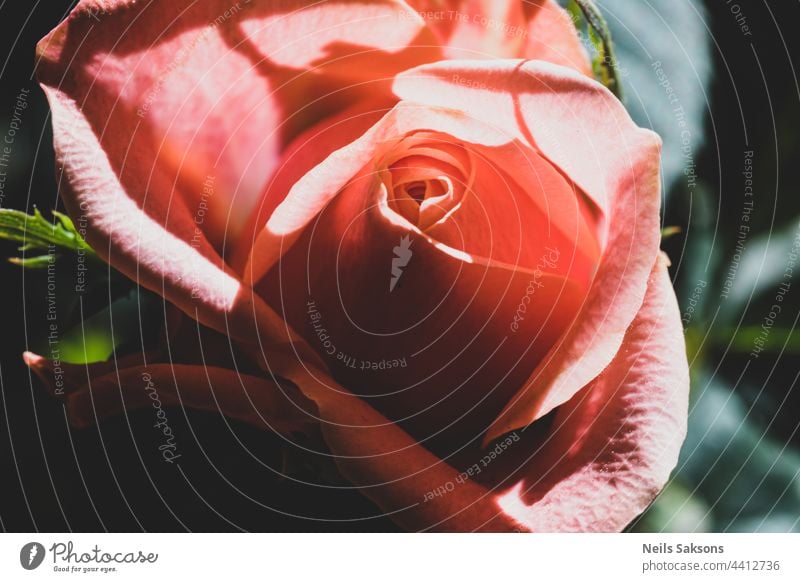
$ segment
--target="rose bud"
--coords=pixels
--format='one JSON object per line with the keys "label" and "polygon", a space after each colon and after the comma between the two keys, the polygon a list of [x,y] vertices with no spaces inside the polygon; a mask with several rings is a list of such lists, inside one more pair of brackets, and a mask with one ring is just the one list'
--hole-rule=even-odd
{"label": "rose bud", "polygon": [[[105,411],[119,411],[119,397],[146,372],[149,382],[172,384],[167,402],[211,409],[286,434],[314,426],[344,477],[408,530],[619,531],[653,500],[674,467],[686,427],[688,371],[677,305],[660,251],[660,139],[635,125],[613,94],[589,77],[591,68],[569,19],[554,2],[444,2],[414,2],[247,2],[82,1],[67,20],[40,42],[38,75],[51,104],[62,197],[71,215],[86,217],[88,242],[108,263],[229,341],[231,360],[248,360],[245,376],[223,358],[205,375],[199,355],[174,366],[162,359],[130,357],[122,374],[97,366]],[[91,387],[75,378],[66,396],[75,419]],[[45,378],[51,376],[47,361],[30,354],[25,359]]]}

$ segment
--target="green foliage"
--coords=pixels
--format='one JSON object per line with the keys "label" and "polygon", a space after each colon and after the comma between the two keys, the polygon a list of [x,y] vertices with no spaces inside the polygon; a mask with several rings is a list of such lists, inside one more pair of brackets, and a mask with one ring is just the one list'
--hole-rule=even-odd
{"label": "green foliage", "polygon": [[63,213],[53,210],[52,214],[55,219],[51,222],[47,221],[38,209],[34,207],[34,213],[30,215],[22,211],[11,209],[0,209],[0,239],[22,243],[18,250],[24,253],[31,251],[46,251],[48,254],[19,257],[12,257],[8,261],[26,268],[45,268],[52,262],[57,251],[67,251],[95,256],[94,252],[80,235],[71,219]]}
{"label": "green foliage", "polygon": [[93,363],[107,361],[115,352],[119,355],[125,347],[140,351],[143,340],[140,335],[140,317],[142,318],[141,331],[148,333],[150,327],[160,325],[159,316],[160,299],[152,293],[137,289],[132,289],[126,294],[115,300],[103,309],[78,321],[76,325],[66,331],[59,341],[60,356],[62,361],[74,364]]}
{"label": "green foliage", "polygon": [[685,532],[702,533],[711,531],[712,525],[712,518],[708,503],[697,493],[676,479],[672,479],[645,513],[632,523],[629,531],[644,533],[654,532],[665,533],[680,533]]}
{"label": "green foliage", "polygon": [[618,73],[619,67],[615,53],[610,30],[604,17],[593,0],[569,0],[567,8],[579,33],[583,34],[582,30],[585,26],[594,52],[592,63],[593,71],[596,78],[619,98],[623,100],[623,93],[622,84]]}

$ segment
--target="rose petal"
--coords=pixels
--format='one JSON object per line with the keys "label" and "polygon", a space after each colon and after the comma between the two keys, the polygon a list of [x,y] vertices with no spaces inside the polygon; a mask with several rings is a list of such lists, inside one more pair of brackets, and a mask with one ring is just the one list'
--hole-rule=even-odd
{"label": "rose petal", "polygon": [[411,0],[410,4],[419,12],[428,25],[437,35],[444,48],[447,59],[520,58],[543,60],[576,69],[589,76],[593,74],[587,52],[582,45],[569,14],[553,0],[441,0]]}
{"label": "rose petal", "polygon": [[320,116],[343,108],[353,95],[338,90],[359,81],[365,70],[381,73],[377,85],[355,89],[369,94],[384,93],[392,73],[410,65],[438,58],[439,51],[428,42],[423,21],[402,2],[389,0],[368,3],[348,1],[310,5],[297,1],[233,4],[224,0],[152,2],[82,0],[66,20],[39,42],[37,73],[52,106],[57,161],[62,168],[61,192],[70,214],[88,218],[88,241],[114,267],[177,304],[182,310],[216,329],[226,329],[226,316],[241,320],[231,325],[233,335],[245,335],[237,328],[256,311],[257,317],[279,323],[253,298],[240,298],[238,278],[226,273],[221,255],[225,236],[236,239],[258,201],[285,142]]}
{"label": "rose petal", "polygon": [[[38,77],[42,83],[62,91],[79,105],[122,178],[129,196],[141,201],[146,190],[171,189],[195,212],[201,201],[209,207],[200,228],[218,248],[226,232],[235,239],[261,193],[288,138],[321,115],[336,110],[357,94],[325,97],[361,80],[366,70],[374,81],[366,94],[389,93],[380,85],[396,71],[437,58],[437,49],[407,48],[412,44],[424,44],[424,23],[410,10],[398,1],[317,3],[313,5],[297,1],[233,3],[226,0],[153,2],[115,1],[102,3],[102,25],[98,25],[95,2],[83,0],[65,21],[39,43]],[[208,178],[213,177],[213,194],[202,196]]]}
{"label": "rose petal", "polygon": [[[427,129],[448,134],[461,141],[492,146],[508,144],[509,138],[495,130],[493,126],[471,120],[456,112],[448,109],[422,107],[400,103],[364,133],[351,141],[339,139],[339,147],[294,183],[270,216],[266,224],[258,233],[244,275],[246,281],[257,282],[275,265],[280,257],[294,244],[301,233],[327,204],[375,157],[381,145],[419,129]],[[325,150],[338,139],[331,133],[340,131],[348,138],[362,130],[362,115],[323,128],[311,136],[316,140],[326,140]],[[293,177],[298,172],[288,170]]]}
{"label": "rose petal", "polygon": [[[512,531],[517,525],[513,520],[498,512],[498,507],[481,484],[466,481],[457,496],[437,498],[431,502],[423,502],[425,493],[458,477],[459,472],[435,456],[395,424],[390,422],[361,399],[352,395],[321,372],[271,354],[267,359],[270,371],[294,382],[308,398],[314,401],[320,416],[323,435],[342,474],[357,486],[395,521],[409,531],[420,529],[440,529]],[[450,521],[454,516],[459,520],[455,525]]]}
{"label": "rose petal", "polygon": [[571,531],[619,531],[653,500],[674,467],[686,431],[689,379],[679,311],[663,259],[652,270],[646,298],[615,359],[602,376],[560,408],[547,436],[533,435],[533,430],[483,464],[477,456],[479,482],[439,459],[365,403],[317,371],[275,357],[268,360],[317,404],[325,437],[342,472],[399,524],[409,530],[428,529],[452,531],[492,530]]}
{"label": "rose petal", "polygon": [[[324,208],[283,258],[254,289],[318,350],[336,380],[435,450],[461,446],[482,434],[572,320],[583,299],[587,283],[573,281],[568,267],[573,249],[563,246],[561,251],[547,251],[541,246],[534,260],[553,259],[540,275],[533,275],[534,264],[521,263],[529,255],[518,248],[522,243],[547,246],[546,227],[537,231],[543,236],[518,239],[508,233],[513,228],[502,223],[486,224],[485,217],[476,218],[475,225],[495,245],[488,258],[507,258],[514,262],[505,264],[445,248],[436,240],[387,220],[375,195],[372,178],[357,178]],[[392,272],[395,249],[404,239],[409,241],[410,259],[397,278]],[[499,189],[486,192],[487,196],[504,196]]]}
{"label": "rose petal", "polygon": [[509,0],[462,0],[449,2],[447,10],[436,10],[431,7],[422,13],[431,26],[435,27],[444,39],[443,43],[446,47],[445,56],[450,59],[467,58],[511,58],[520,56],[525,42],[527,24],[522,2]]}
{"label": "rose petal", "polygon": [[164,406],[184,406],[208,412],[217,412],[261,429],[286,433],[304,430],[316,424],[316,414],[311,403],[292,387],[280,386],[272,381],[226,369],[209,366],[177,364],[144,364],[141,354],[115,362],[87,365],[60,364],[58,374],[63,385],[63,392],[56,391],[56,372],[52,361],[27,351],[23,359],[36,373],[52,393],[65,398],[69,420],[75,427],[84,428],[106,418],[131,410],[153,405],[155,397]]}
{"label": "rose petal", "polygon": [[300,135],[288,146],[264,192],[261,201],[239,239],[233,243],[236,247],[233,265],[240,266],[245,281],[256,280],[263,274],[260,269],[261,259],[275,241],[266,235],[260,236],[265,224],[293,187],[301,178],[343,145],[356,140],[380,120],[393,105],[392,100],[370,101],[359,103],[307,130]]}
{"label": "rose petal", "polygon": [[58,90],[44,87],[50,98],[57,158],[64,168],[64,180],[61,186],[62,195],[73,217],[85,216],[90,226],[86,236],[90,245],[114,267],[144,286],[161,294],[184,312],[202,323],[242,341],[252,341],[257,331],[264,342],[275,344],[289,344],[302,341],[259,297],[245,292],[239,280],[227,268],[211,246],[201,237],[198,242],[190,237],[195,224],[186,213],[176,213],[170,227],[180,233],[172,232],[137,206],[124,189],[88,123],[72,100]]}
{"label": "rose petal", "polygon": [[406,101],[434,107],[447,107],[465,112],[470,116],[493,125],[508,136],[519,139],[537,148],[589,195],[602,211],[607,212],[610,198],[628,178],[643,150],[652,150],[659,138],[653,133],[636,126],[619,100],[600,84],[570,69],[545,62],[512,60],[476,61],[447,61],[421,66],[397,75],[394,85],[394,92]]}
{"label": "rose petal", "polygon": [[539,262],[544,248],[557,249],[561,257],[550,270],[586,287],[594,275],[600,253],[597,228],[579,192],[568,180],[536,152],[515,143],[493,148],[470,146],[470,151],[474,152],[473,167],[475,178],[471,188],[473,195],[467,196],[446,222],[426,231],[435,239],[451,247],[476,256],[490,258],[514,268],[532,269]]}
{"label": "rose petal", "polygon": [[[294,183],[257,238],[245,276],[259,282],[254,289],[320,352],[329,347],[321,344],[309,320],[307,301],[313,299],[336,348],[325,361],[335,378],[418,437],[436,440],[435,448],[483,433],[577,314],[599,259],[594,225],[589,227],[574,187],[544,159],[519,141],[509,143],[489,126],[447,109],[408,106],[401,103],[362,136],[349,143],[354,116],[318,131],[305,142],[313,152],[318,138],[326,150],[333,140],[328,136],[343,133],[345,144]],[[396,215],[393,221],[375,171],[383,155],[392,156],[393,146],[422,131],[473,152],[474,189],[444,224],[423,233]],[[394,246],[410,234],[414,239],[414,262],[404,273],[399,289],[389,285]],[[389,371],[363,369],[366,362],[403,362]],[[557,258],[538,275],[534,275],[542,256]],[[288,175],[298,175],[287,161]],[[522,176],[524,185],[510,176]]]}
{"label": "rose petal", "polygon": [[527,43],[521,56],[530,59],[541,60],[575,69],[587,76],[593,78],[593,72],[589,57],[576,32],[575,25],[567,12],[553,0],[525,0],[523,4],[528,18],[528,28],[526,38]]}
{"label": "rose petal", "polygon": [[[492,63],[455,61],[424,66],[397,76],[394,89],[402,98],[431,107],[447,106],[458,108],[477,120],[492,121],[501,131],[537,148],[595,202],[607,231],[603,259],[581,313],[574,324],[487,433],[488,440],[532,422],[568,400],[609,365],[643,299],[651,267],[658,252],[660,191],[659,168],[660,139],[652,132],[636,127],[619,101],[601,85],[569,69],[540,62],[497,61]],[[454,75],[483,82],[485,88],[457,84],[452,81]]]}
{"label": "rose petal", "polygon": [[505,513],[536,531],[619,531],[648,506],[666,482],[675,464],[686,433],[689,383],[688,366],[679,311],[664,259],[659,258],[650,280],[646,298],[615,359],[597,380],[559,409],[547,442],[520,470],[528,475],[499,497],[499,503]]}

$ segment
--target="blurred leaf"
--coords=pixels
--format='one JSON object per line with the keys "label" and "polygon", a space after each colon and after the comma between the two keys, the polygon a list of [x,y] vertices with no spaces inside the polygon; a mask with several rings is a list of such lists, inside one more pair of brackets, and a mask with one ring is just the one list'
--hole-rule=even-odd
{"label": "blurred leaf", "polygon": [[733,522],[727,531],[735,533],[795,533],[800,532],[800,518],[796,515],[780,513],[774,513],[774,514],[762,517],[756,517],[737,520]]}
{"label": "blurred leaf", "polygon": [[721,247],[715,244],[714,236],[715,210],[709,190],[701,183],[694,191],[688,194],[690,221],[686,231],[685,248],[681,254],[681,262],[678,266],[683,273],[682,285],[677,289],[681,311],[685,313],[688,306],[693,306],[694,313],[689,324],[698,327],[698,331],[705,333],[706,318],[709,317],[709,305],[718,294],[715,281],[720,259],[717,249]]}
{"label": "blurred leaf", "polygon": [[727,298],[721,306],[719,321],[728,323],[738,320],[748,305],[763,295],[769,293],[776,293],[778,285],[784,282],[790,255],[800,252],[800,228],[796,219],[782,228],[760,235],[747,242],[738,263],[729,263],[728,267],[735,268],[734,275],[735,277]]}
{"label": "blurred leaf", "polygon": [[[111,305],[88,317],[70,329],[59,339],[58,346],[61,358],[65,363],[80,364],[107,361],[116,350],[119,354],[120,347],[129,346],[139,350],[142,341],[140,329],[147,335],[148,328],[161,323],[156,311],[161,305],[160,298],[149,292],[135,289],[126,295],[114,301]],[[40,352],[48,353],[46,348]]]}
{"label": "blurred leaf", "polygon": [[[757,339],[765,333],[761,326],[743,326],[738,328],[724,328],[714,330],[712,337],[715,344],[740,353],[749,353],[753,351]],[[781,352],[785,355],[795,355],[800,354],[800,332],[796,329],[773,327],[769,329],[769,334],[761,347],[763,352]]]}
{"label": "blurred leaf", "polygon": [[671,480],[649,508],[633,524],[632,531],[641,532],[680,533],[684,532],[703,533],[713,531],[713,525],[708,509],[708,505],[703,499],[676,480]]}
{"label": "blurred leaf", "polygon": [[676,476],[689,488],[695,490],[708,502],[717,532],[738,528],[748,520],[769,520],[781,514],[800,516],[800,453],[770,438],[765,429],[757,425],[740,397],[716,377],[703,373],[698,384],[701,389],[691,407],[688,434],[681,453]]}
{"label": "blurred leaf", "polygon": [[[652,129],[661,136],[664,144],[662,155],[666,194],[673,188],[680,186],[680,180],[688,166],[682,150],[682,131],[689,131],[692,159],[696,159],[703,145],[704,119],[707,112],[708,87],[711,75],[711,38],[704,21],[705,14],[701,4],[688,0],[651,0],[644,2],[625,0],[598,0],[597,4],[604,15],[613,38],[618,64],[617,69],[626,97],[625,106],[638,124]],[[685,128],[681,127],[676,109],[654,71],[653,64],[659,60],[680,105]]]}

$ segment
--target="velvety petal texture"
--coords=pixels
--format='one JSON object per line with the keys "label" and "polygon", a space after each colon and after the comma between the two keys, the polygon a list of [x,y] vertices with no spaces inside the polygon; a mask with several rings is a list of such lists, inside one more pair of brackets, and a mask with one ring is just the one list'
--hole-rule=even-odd
{"label": "velvety petal texture", "polygon": [[318,423],[314,405],[293,386],[268,379],[255,364],[242,356],[227,337],[202,326],[166,304],[164,325],[158,341],[145,351],[115,357],[105,362],[89,364],[71,364],[61,361],[56,362],[31,352],[26,352],[22,358],[51,394],[65,402],[67,415],[72,426],[84,428],[110,417],[143,407],[184,406],[198,410],[224,415],[266,431],[282,433],[312,432]]}
{"label": "velvety petal texture", "polygon": [[[685,434],[688,402],[688,371],[679,312],[663,258],[653,268],[645,302],[626,336],[621,351],[606,371],[564,406],[545,427],[535,425],[504,440],[505,446],[475,451],[458,459],[440,459],[366,403],[318,371],[280,355],[269,359],[270,371],[293,381],[314,404],[312,410],[305,401],[267,381],[214,368],[159,364],[142,367],[140,356],[120,362],[116,373],[113,364],[66,366],[66,396],[72,421],[80,427],[127,408],[153,405],[145,386],[152,382],[164,404],[179,404],[219,412],[252,424],[286,431],[303,430],[312,416],[320,420],[323,434],[342,472],[400,524],[410,530],[463,531],[618,531],[641,512],[663,486],[675,464]],[[26,362],[52,386],[51,363],[42,357],[26,353]]]}
{"label": "velvety petal texture", "polygon": [[[600,259],[597,224],[584,196],[575,192],[577,188],[527,144],[497,132],[488,120],[467,118],[452,109],[423,107],[403,102],[386,114],[377,124],[355,141],[343,140],[339,149],[293,184],[258,236],[244,278],[257,282],[256,291],[318,351],[336,379],[436,450],[440,441],[454,443],[479,437],[572,321],[581,306]],[[361,124],[356,117],[319,131],[316,135],[324,146],[327,133],[350,136],[347,124]],[[440,207],[426,223],[424,216]],[[303,144],[315,151],[313,140]]]}
{"label": "velvety petal texture", "polygon": [[[529,424],[571,398],[610,364],[643,300],[651,267],[658,253],[660,189],[659,166],[660,141],[654,133],[638,128],[610,92],[582,75],[544,62],[499,61],[444,61],[399,75],[394,90],[405,100],[357,140],[345,144],[295,183],[270,217],[255,244],[245,279],[263,282],[259,293],[319,351],[330,350],[326,363],[336,370],[335,377],[362,395],[376,398],[374,404],[421,439],[464,419],[463,433],[486,432],[485,441]],[[421,131],[431,132],[421,151],[443,149],[442,142],[467,144],[473,173],[459,174],[471,192],[442,224],[422,231],[390,207],[390,185],[381,182],[381,155],[396,155],[409,134],[419,141]],[[404,286],[398,291],[374,274],[392,272],[404,244],[417,260],[399,272]],[[501,401],[505,406],[490,428],[480,425]],[[458,84],[455,77],[482,79],[484,86]],[[458,150],[450,149],[443,157],[458,167]],[[542,287],[530,310],[523,300]],[[521,334],[511,325],[522,317],[525,327]],[[503,210],[492,220],[494,204]],[[457,392],[456,404],[446,399]]]}
{"label": "velvety petal texture", "polygon": [[525,58],[535,60],[542,60],[576,69],[588,76],[592,76],[592,68],[587,54],[576,33],[575,27],[567,12],[553,0],[411,0],[410,3],[436,34],[444,48],[446,59],[461,59]]}
{"label": "velvety petal texture", "polygon": [[[659,249],[660,180],[659,175],[660,140],[655,133],[636,127],[620,102],[603,86],[567,69],[540,62],[468,63],[456,61],[424,66],[398,76],[394,90],[406,100],[431,107],[456,107],[474,118],[488,118],[501,131],[537,149],[576,183],[591,200],[603,229],[604,255],[578,317],[519,393],[511,401],[487,435],[488,440],[534,421],[569,399],[610,364],[644,298],[649,273]],[[455,77],[481,79],[483,86],[457,84],[451,80]]]}
{"label": "velvety petal texture", "polygon": [[[417,63],[435,60],[440,54],[417,14],[400,1],[315,3],[292,1],[225,2],[188,0],[139,2],[131,0],[82,0],[66,20],[39,42],[37,73],[52,106],[56,155],[61,171],[60,189],[70,214],[88,218],[88,241],[112,265],[217,329],[225,329],[225,316],[233,319],[234,334],[245,336],[243,320],[256,318],[263,329],[274,323],[263,305],[238,300],[240,287],[237,278],[226,271],[225,238],[236,240],[251,214],[287,142],[314,121],[363,96],[388,93],[393,74]],[[376,75],[362,79],[365,70]]]}
{"label": "velvety petal texture", "polygon": [[598,378],[558,409],[547,437],[519,471],[525,476],[497,500],[504,512],[534,530],[582,532],[619,531],[646,508],[665,484],[676,463],[686,432],[689,392],[688,366],[679,311],[667,270],[667,260],[660,256],[650,277],[646,296],[614,359]]}
{"label": "velvety petal texture", "polygon": [[[567,13],[554,0],[399,0],[302,2],[298,0],[81,0],[70,16],[38,44],[37,74],[51,105],[60,191],[71,217],[88,223],[87,241],[111,266],[163,297],[191,318],[192,326],[165,333],[158,350],[86,366],[61,365],[69,419],[78,427],[155,401],[218,412],[266,430],[322,435],[342,474],[405,529],[448,531],[619,531],[648,505],[669,477],[685,433],[689,381],[680,317],[660,243],[659,137],[635,125],[620,102],[591,76],[591,65]],[[53,362],[28,352],[24,361],[56,392]]]}
{"label": "velvety petal texture", "polygon": [[678,308],[664,259],[659,257],[651,272],[643,305],[625,336],[622,347],[606,371],[560,408],[554,417],[498,439],[488,447],[458,458],[440,459],[368,405],[319,373],[279,360],[274,363],[317,404],[326,440],[335,454],[341,470],[398,523],[412,530],[462,531],[617,532],[644,510],[668,479],[685,436],[688,404],[688,366]]}

